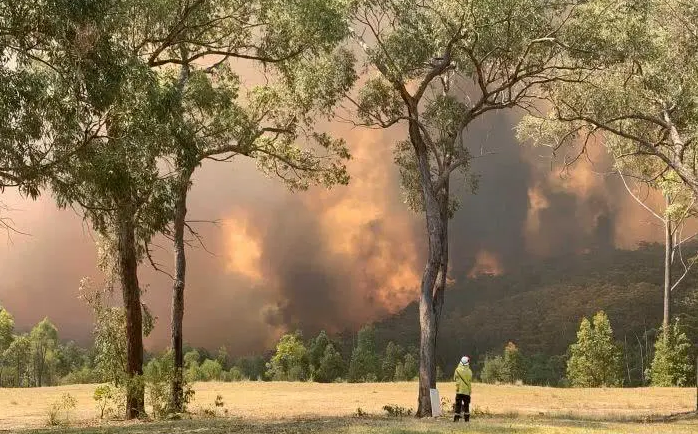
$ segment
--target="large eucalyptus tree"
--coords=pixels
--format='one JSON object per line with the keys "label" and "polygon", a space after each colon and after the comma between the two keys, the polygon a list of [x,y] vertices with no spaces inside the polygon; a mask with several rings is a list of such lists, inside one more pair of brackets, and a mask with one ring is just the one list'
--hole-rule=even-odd
{"label": "large eucalyptus tree", "polygon": [[398,144],[396,159],[403,175],[403,183],[408,191],[408,204],[425,214],[428,239],[428,254],[419,294],[419,317],[421,330],[418,416],[432,415],[429,389],[435,387],[436,371],[434,362],[437,330],[448,269],[448,220],[456,208],[450,185],[454,173],[460,171],[469,180],[468,170],[471,159],[467,128],[489,112],[516,107],[531,108],[540,96],[541,86],[554,80],[572,78],[578,67],[591,68],[591,64],[570,61],[562,54],[571,48],[566,33],[567,23],[575,19],[585,2],[550,0],[438,0],[434,1],[368,0],[355,2],[353,38],[363,49],[370,77],[359,93],[356,103],[362,124],[386,129],[400,123],[407,126],[407,141]]}
{"label": "large eucalyptus tree", "polygon": [[[349,155],[343,142],[316,130],[317,117],[330,117],[335,104],[351,86],[355,77],[352,53],[338,46],[347,36],[347,2],[343,0],[306,0],[289,2],[273,0],[234,0],[220,1],[204,0],[190,3],[186,9],[171,10],[167,21],[179,23],[175,30],[165,29],[152,39],[166,41],[154,49],[148,61],[162,79],[171,82],[176,91],[172,127],[173,146],[168,158],[173,168],[171,225],[166,232],[173,240],[175,269],[173,279],[171,334],[175,371],[171,389],[172,411],[181,411],[183,406],[182,373],[183,367],[182,330],[186,268],[185,237],[188,193],[193,173],[205,159],[228,161],[238,155],[255,159],[263,172],[282,179],[291,189],[305,189],[312,183],[331,185],[349,181],[343,162]],[[252,78],[250,71],[263,75],[264,80],[253,86],[243,86]]]}
{"label": "large eucalyptus tree", "polygon": [[594,0],[587,2],[585,16],[571,25],[571,32],[580,35],[579,42],[583,49],[572,54],[575,58],[604,63],[604,67],[579,76],[575,81],[550,83],[545,101],[549,110],[534,112],[524,118],[518,127],[519,138],[557,150],[569,144],[580,144],[582,153],[591,140],[600,140],[614,158],[617,170],[626,177],[639,180],[659,188],[669,202],[665,214],[659,217],[665,224],[664,327],[667,331],[670,319],[671,293],[677,282],[672,281],[672,263],[677,244],[683,242],[678,231],[683,226],[677,223],[694,214],[698,193],[698,40],[698,5],[695,1],[673,0],[624,1]]}

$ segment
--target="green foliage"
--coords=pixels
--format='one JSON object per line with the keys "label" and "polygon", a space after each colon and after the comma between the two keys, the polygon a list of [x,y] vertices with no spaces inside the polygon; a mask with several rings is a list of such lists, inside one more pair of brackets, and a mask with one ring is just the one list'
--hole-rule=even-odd
{"label": "green foliage", "polygon": [[315,381],[323,383],[333,382],[340,378],[342,378],[345,372],[345,363],[340,353],[335,348],[333,344],[329,343],[326,347],[318,369],[315,373]]}
{"label": "green foliage", "polygon": [[384,357],[383,355],[381,370],[382,373],[381,380],[386,381],[393,381],[396,374],[396,368],[399,363],[401,363],[404,358],[404,349],[400,346],[390,341],[386,347]]}
{"label": "green foliage", "polygon": [[308,352],[303,343],[300,333],[284,334],[277,344],[275,353],[267,365],[267,376],[271,379],[277,381],[303,381],[309,378]]}
{"label": "green foliage", "polygon": [[[577,80],[553,83],[547,88],[550,110],[546,115],[525,117],[519,127],[519,137],[537,144],[554,147],[572,146],[592,134],[603,137],[603,142],[613,156],[618,170],[648,182],[665,191],[688,190],[681,193],[680,207],[687,207],[698,188],[697,169],[694,160],[696,154],[695,137],[698,114],[695,100],[698,93],[696,47],[698,43],[695,30],[688,22],[695,19],[696,10],[691,2],[650,0],[643,2],[628,0],[613,2],[606,0],[593,0],[580,5],[577,19],[570,21],[568,28],[568,39],[583,46],[583,50],[567,53],[574,58],[582,58],[601,67],[591,69]],[[668,189],[666,181],[675,186]]]}
{"label": "green foliage", "polygon": [[242,370],[241,369],[237,367],[232,367],[234,368],[231,368],[228,374],[228,380],[235,382],[242,381],[246,378],[245,377]]}
{"label": "green foliage", "polygon": [[549,356],[539,353],[525,357],[526,367],[526,377],[524,382],[531,385],[554,386],[560,385],[565,375],[566,369],[566,364],[564,356]]}
{"label": "green foliage", "polygon": [[202,375],[199,363],[201,356],[197,350],[191,350],[184,354],[184,378],[189,382],[193,382],[202,380]]}
{"label": "green foliage", "polygon": [[308,357],[311,368],[313,372],[318,371],[322,358],[324,357],[327,346],[331,344],[331,342],[326,332],[323,329],[318,335],[318,336],[311,340],[308,346]]}
{"label": "green foliage", "polygon": [[99,418],[103,420],[105,416],[109,417],[115,414],[116,410],[114,406],[115,394],[112,388],[108,385],[99,385],[95,390],[93,397],[100,415]]}
{"label": "green foliage", "polygon": [[206,359],[199,368],[200,373],[202,381],[216,381],[221,379],[221,375],[223,371],[221,364],[216,360]]}
{"label": "green foliage", "polygon": [[253,357],[245,357],[239,358],[235,361],[234,365],[239,368],[243,375],[243,377],[252,380],[260,380],[264,379],[266,370],[266,363],[263,357],[259,356]]}
{"label": "green foliage", "polygon": [[673,324],[667,330],[661,329],[658,334],[655,344],[655,352],[654,356],[648,377],[649,377],[653,386],[668,387],[675,386],[684,387],[693,384],[695,377],[694,367],[692,353],[693,346],[680,325],[678,320],[675,320]]}
{"label": "green foliage", "polygon": [[5,362],[10,368],[13,375],[14,387],[27,387],[29,384],[29,374],[31,355],[31,341],[27,335],[16,336],[2,355]]}
{"label": "green foliage", "polygon": [[216,357],[216,361],[219,363],[223,370],[224,370],[228,369],[229,359],[227,350],[225,346],[221,346],[218,350]]}
{"label": "green foliage", "polygon": [[13,340],[14,324],[14,319],[12,315],[4,308],[0,307],[0,354],[6,350],[9,346]]}
{"label": "green foliage", "polygon": [[[357,114],[363,124],[373,127],[388,128],[399,123],[410,124],[409,140],[398,142],[395,151],[395,161],[399,168],[406,204],[415,211],[425,212],[424,192],[429,187],[433,188],[446,215],[451,218],[459,203],[446,186],[454,173],[473,191],[477,185],[477,177],[470,174],[471,155],[468,148],[467,127],[490,111],[528,105],[544,94],[537,84],[573,75],[574,68],[586,65],[578,59],[569,59],[563,64],[563,52],[575,49],[567,43],[556,43],[564,39],[568,20],[577,18],[576,8],[551,0],[463,1],[439,1],[424,9],[410,1],[382,2],[363,0],[354,2],[353,19],[366,27],[352,32],[353,38],[364,51],[366,63],[377,72],[377,77],[370,78],[359,92],[357,102]],[[478,84],[468,91],[468,98],[462,98],[459,83],[472,81]],[[428,165],[428,172],[420,174],[417,168],[418,156]]]}
{"label": "green foliage", "polygon": [[29,338],[31,342],[31,347],[33,363],[34,381],[35,385],[40,386],[47,383],[50,384],[52,371],[55,371],[54,366],[56,361],[55,352],[58,346],[58,333],[56,327],[46,318],[45,318],[30,331]]}
{"label": "green foliage", "polygon": [[524,379],[526,369],[523,357],[520,353],[518,348],[513,342],[509,342],[504,348],[503,361],[505,378],[507,382],[513,384]]}
{"label": "green foliage", "polygon": [[89,366],[84,366],[70,372],[66,375],[61,378],[60,383],[63,384],[90,384],[97,383],[102,381],[101,375]]}
{"label": "green foliage", "polygon": [[485,383],[489,383],[493,384],[506,382],[507,379],[505,362],[503,357],[498,355],[493,357],[487,357],[484,362],[480,376],[481,381]]}
{"label": "green foliage", "polygon": [[333,382],[339,378],[343,377],[346,369],[344,359],[338,350],[339,344],[335,343],[328,337],[327,333],[323,330],[313,339],[309,342],[308,357],[313,380],[318,382],[325,383]]}
{"label": "green foliage", "polygon": [[403,365],[402,377],[397,377],[397,367],[396,370],[396,379],[400,378],[404,381],[410,381],[414,380],[417,376],[419,371],[419,363],[416,357],[411,353],[405,354],[405,359]]}
{"label": "green foliage", "polygon": [[510,342],[504,347],[503,354],[492,357],[486,357],[482,369],[480,376],[482,381],[486,383],[504,383],[513,384],[519,381],[524,381],[526,369],[524,359],[514,342]]}
{"label": "green foliage", "polygon": [[379,378],[380,372],[380,365],[378,356],[376,351],[375,332],[373,326],[365,326],[358,332],[357,345],[353,350],[349,366],[348,376],[348,380],[352,382],[358,382],[375,381]]}
{"label": "green foliage", "polygon": [[567,366],[567,377],[573,386],[581,387],[617,386],[622,383],[622,370],[620,350],[614,341],[613,334],[608,318],[603,311],[599,311],[593,318],[591,323],[586,317],[581,322],[577,337],[577,342],[570,346],[570,356]]}
{"label": "green foliage", "polygon": [[200,353],[196,350],[191,350],[186,353],[185,353],[183,357],[184,361],[184,367],[187,368],[192,367],[190,366],[198,365],[201,358]]}
{"label": "green foliage", "polygon": [[125,317],[122,309],[108,306],[107,302],[112,294],[109,288],[94,288],[89,279],[82,279],[80,287],[80,298],[92,309],[94,318],[94,346],[96,354],[95,361],[96,369],[105,381],[119,385],[123,382],[126,369],[126,350]]}
{"label": "green foliage", "polygon": [[74,341],[70,341],[64,344],[59,344],[56,350],[56,376],[64,378],[69,375],[76,372],[81,371],[85,368],[89,370],[88,366],[91,361],[87,350],[79,346]]}

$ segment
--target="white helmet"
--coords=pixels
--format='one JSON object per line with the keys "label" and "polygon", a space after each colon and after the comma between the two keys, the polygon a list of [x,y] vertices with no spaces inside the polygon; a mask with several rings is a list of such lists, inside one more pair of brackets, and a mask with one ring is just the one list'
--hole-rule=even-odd
{"label": "white helmet", "polygon": [[470,361],[470,358],[467,356],[463,356],[461,359],[461,364],[466,365],[468,365]]}

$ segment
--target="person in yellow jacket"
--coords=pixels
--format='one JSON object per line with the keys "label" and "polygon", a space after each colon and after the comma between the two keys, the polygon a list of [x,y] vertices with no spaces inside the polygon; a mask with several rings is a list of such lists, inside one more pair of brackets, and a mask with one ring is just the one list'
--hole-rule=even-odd
{"label": "person in yellow jacket", "polygon": [[470,360],[468,356],[463,356],[454,373],[454,379],[456,387],[455,409],[454,422],[458,422],[463,417],[464,422],[468,422],[470,418],[469,408],[471,399],[471,394],[472,372],[470,368]]}

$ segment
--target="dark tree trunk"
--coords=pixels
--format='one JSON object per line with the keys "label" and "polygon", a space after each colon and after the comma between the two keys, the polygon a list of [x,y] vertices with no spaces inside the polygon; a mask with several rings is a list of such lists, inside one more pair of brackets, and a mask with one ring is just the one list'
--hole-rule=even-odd
{"label": "dark tree trunk", "polygon": [[171,401],[174,412],[182,412],[184,408],[183,373],[184,368],[183,361],[183,338],[184,296],[186,269],[186,260],[184,234],[187,209],[186,204],[191,171],[182,174],[178,188],[175,205],[174,230],[174,245],[175,277],[173,284],[171,319],[171,343],[174,354],[174,374],[171,385]]}
{"label": "dark tree trunk", "polygon": [[[665,219],[665,245],[664,278],[664,289],[663,312],[663,328],[665,333],[668,332],[671,319],[671,299],[672,277],[671,271],[673,250],[674,251],[672,222],[667,216]],[[666,196],[666,202],[667,206],[671,205],[670,199]]]}
{"label": "dark tree trunk", "polygon": [[131,419],[140,417],[145,414],[144,403],[144,391],[141,378],[143,371],[143,342],[142,309],[137,271],[138,264],[135,233],[135,219],[133,207],[121,205],[117,219],[117,245],[120,280],[126,319],[127,359],[127,372],[128,377],[126,403],[126,418]]}
{"label": "dark tree trunk", "polygon": [[435,287],[442,263],[446,231],[444,225],[440,204],[433,186],[426,148],[422,140],[417,122],[410,122],[409,130],[410,136],[416,155],[423,193],[428,236],[428,257],[421,284],[419,300],[420,340],[420,356],[419,385],[417,417],[427,417],[432,415],[430,395],[430,389],[436,387],[436,372],[435,361],[437,326],[437,320],[436,309],[441,302],[438,296],[435,301]]}

